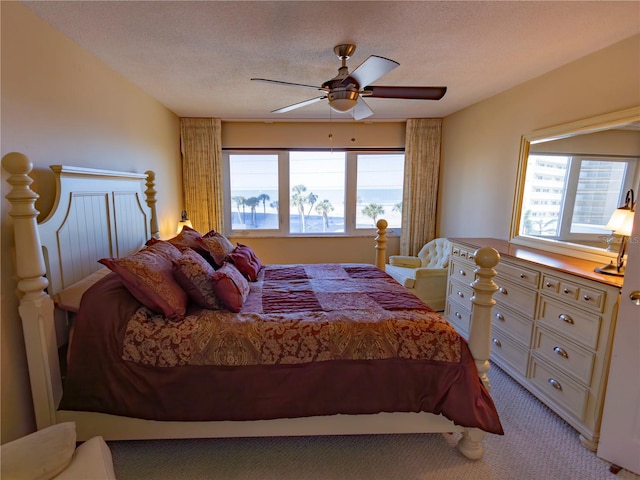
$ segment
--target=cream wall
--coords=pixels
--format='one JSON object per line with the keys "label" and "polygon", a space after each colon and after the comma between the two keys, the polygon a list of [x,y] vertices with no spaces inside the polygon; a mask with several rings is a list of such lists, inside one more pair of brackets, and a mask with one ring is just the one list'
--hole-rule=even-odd
{"label": "cream wall", "polygon": [[[152,170],[159,172],[157,179],[159,225],[162,232],[169,233],[175,227],[182,204],[178,117],[60,33],[50,27],[18,2],[1,2],[1,154],[16,151],[26,154],[34,164],[34,189],[43,195],[36,205],[43,215],[52,207],[53,177],[48,168],[49,164],[60,164],[137,172]],[[8,192],[7,174],[2,170],[1,293],[1,444],[34,430],[34,425],[21,325],[18,317],[13,274],[13,231],[8,213],[10,205],[4,197]]]}
{"label": "cream wall", "polygon": [[451,237],[494,237],[508,240],[518,162],[521,135],[536,130],[640,105],[640,34],[555,70],[498,95],[478,103],[443,119],[443,136],[440,192],[438,205],[440,206],[438,231],[439,235]]}

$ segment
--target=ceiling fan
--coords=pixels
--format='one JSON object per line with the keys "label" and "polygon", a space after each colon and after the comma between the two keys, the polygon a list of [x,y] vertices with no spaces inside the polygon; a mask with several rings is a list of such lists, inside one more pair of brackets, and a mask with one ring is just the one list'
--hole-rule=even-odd
{"label": "ceiling fan", "polygon": [[440,100],[446,92],[447,87],[420,86],[374,86],[370,84],[398,66],[398,62],[379,56],[371,55],[350,74],[346,62],[355,52],[356,46],[352,44],[342,44],[334,47],[334,53],[342,61],[342,65],[338,70],[338,74],[333,78],[323,83],[320,87],[310,85],[260,78],[252,78],[251,80],[280,85],[305,88],[323,91],[324,95],[290,105],[273,111],[270,113],[283,113],[327,99],[331,108],[336,111],[344,113],[349,112],[356,121],[370,116],[374,113],[361,97],[431,100]]}

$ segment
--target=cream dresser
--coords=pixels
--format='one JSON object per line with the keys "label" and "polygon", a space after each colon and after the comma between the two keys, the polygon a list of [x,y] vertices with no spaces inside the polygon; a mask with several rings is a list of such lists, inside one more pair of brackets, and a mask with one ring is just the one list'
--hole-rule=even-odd
{"label": "cream dresser", "polygon": [[502,240],[483,238],[468,239],[451,239],[452,247],[448,278],[445,316],[464,336],[468,335],[472,308],[470,283],[474,280],[474,250],[486,246],[495,248],[501,256],[495,281],[499,288],[494,297],[492,328],[492,360],[577,430],[585,447],[595,450],[598,442],[610,355],[622,282],[620,278],[598,274],[592,271],[598,264],[574,258],[510,244]]}

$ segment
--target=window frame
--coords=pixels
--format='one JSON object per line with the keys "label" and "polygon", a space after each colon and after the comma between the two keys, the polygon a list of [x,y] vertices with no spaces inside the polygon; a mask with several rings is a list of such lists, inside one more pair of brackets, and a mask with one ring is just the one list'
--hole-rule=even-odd
{"label": "window frame", "polygon": [[[372,155],[399,154],[405,156],[405,148],[352,149],[344,148],[329,149],[323,148],[313,148],[255,149],[231,148],[222,150],[223,202],[224,207],[223,218],[223,229],[226,236],[237,238],[288,238],[341,237],[370,237],[376,234],[378,228],[356,228],[357,204],[357,155]],[[290,194],[289,153],[302,151],[316,152],[345,152],[345,232],[335,232],[293,233],[289,231],[290,227],[289,220],[291,215],[290,204]],[[278,229],[255,229],[233,230],[232,225],[232,217],[233,203],[231,199],[230,158],[233,154],[240,155],[278,155]],[[401,227],[387,228],[387,236],[401,236]]]}

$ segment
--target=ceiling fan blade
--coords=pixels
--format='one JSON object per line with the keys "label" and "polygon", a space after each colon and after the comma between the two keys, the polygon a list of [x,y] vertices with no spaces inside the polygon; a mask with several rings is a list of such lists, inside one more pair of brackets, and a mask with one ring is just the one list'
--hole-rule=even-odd
{"label": "ceiling fan blade", "polygon": [[368,86],[363,89],[362,95],[375,98],[388,98],[411,99],[438,100],[444,96],[447,90],[447,87],[419,87],[397,86]]}
{"label": "ceiling fan blade", "polygon": [[349,76],[357,81],[359,86],[370,84],[395,68],[399,66],[399,63],[383,57],[373,55],[370,56],[352,72],[351,72]]}
{"label": "ceiling fan blade", "polygon": [[349,112],[353,118],[357,121],[368,117],[374,114],[374,113],[363,99],[359,96],[356,106]]}
{"label": "ceiling fan blade", "polygon": [[327,96],[322,96],[299,102],[273,111],[270,113],[283,113],[312,104],[327,98]]}
{"label": "ceiling fan blade", "polygon": [[282,81],[277,80],[273,80],[261,78],[251,78],[252,81],[258,81],[267,83],[280,85],[297,87],[308,88],[316,90],[324,90],[323,88],[316,86],[309,85]]}

